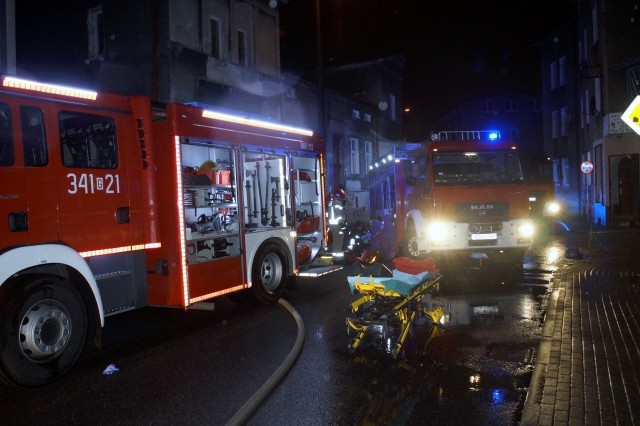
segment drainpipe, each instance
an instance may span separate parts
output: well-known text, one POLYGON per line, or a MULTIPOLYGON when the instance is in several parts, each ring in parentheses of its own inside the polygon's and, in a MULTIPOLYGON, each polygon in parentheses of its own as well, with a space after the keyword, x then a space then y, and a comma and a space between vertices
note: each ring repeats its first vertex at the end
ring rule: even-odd
POLYGON ((0 73, 5 74, 16 74, 15 27, 15 5, 14 0, 0 0, 0 40, 2 40, 0 47, 0 73))
POLYGON ((325 123, 324 104, 323 81, 322 49, 321 28, 321 15, 320 0, 315 0, 316 18, 316 64, 318 103, 318 128, 320 136, 324 141, 326 136, 325 123))

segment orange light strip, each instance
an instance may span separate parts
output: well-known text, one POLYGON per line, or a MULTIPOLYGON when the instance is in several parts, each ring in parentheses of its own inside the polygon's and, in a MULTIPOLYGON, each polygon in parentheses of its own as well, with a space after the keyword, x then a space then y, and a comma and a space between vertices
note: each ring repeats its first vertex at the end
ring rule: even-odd
MULTIPOLYGON (((185 214, 184 209, 182 172, 181 157, 181 146, 179 136, 174 136, 175 152, 175 167, 177 191, 176 198, 176 204, 178 215, 177 224, 185 224, 185 214)), ((180 275, 182 276, 183 296, 183 300, 186 307, 189 303, 189 282, 187 265, 186 238, 184 228, 182 225, 177 227, 178 231, 179 247, 179 263, 180 275)))
POLYGON ((238 286, 237 286, 216 292, 197 297, 189 300, 190 304, 196 303, 204 300, 209 299, 227 294, 244 289, 250 286, 247 284, 243 284, 238 286))
MULTIPOLYGON (((282 159, 278 159, 277 161, 278 165, 278 170, 279 176, 284 176, 285 174, 284 169, 284 165, 282 159)), ((278 180, 279 186, 278 188, 279 194, 285 194, 285 190, 284 186, 285 182, 285 179, 280 179, 278 180)), ((287 225, 287 220, 286 215, 281 216, 282 226, 284 227, 288 226, 287 225)), ((284 204, 287 201, 283 201, 284 204)), ((281 198, 284 200, 284 197, 281 198)), ((287 207, 289 206, 284 206, 287 207)))
POLYGON ((148 249, 160 248, 162 243, 149 243, 145 244, 142 244, 125 246, 110 248, 87 251, 78 253, 85 258, 110 254, 122 253, 125 252, 138 251, 148 249))
POLYGON ((308 136, 313 136, 313 131, 307 129, 290 126, 278 123, 269 122, 245 117, 232 115, 209 110, 203 110, 202 115, 205 118, 215 119, 228 122, 250 126, 263 128, 280 131, 308 136))
POLYGON ((7 87, 53 94, 84 99, 93 100, 97 100, 97 92, 69 87, 57 85, 41 83, 33 81, 21 79, 13 77, 5 77, 3 81, 3 86, 7 87))
POLYGON ((328 229, 326 222, 326 203, 325 196, 326 192, 325 171, 324 156, 321 152, 319 155, 320 178, 320 182, 321 188, 320 187, 321 216, 324 242, 324 246, 328 248, 328 242, 329 238, 328 229))

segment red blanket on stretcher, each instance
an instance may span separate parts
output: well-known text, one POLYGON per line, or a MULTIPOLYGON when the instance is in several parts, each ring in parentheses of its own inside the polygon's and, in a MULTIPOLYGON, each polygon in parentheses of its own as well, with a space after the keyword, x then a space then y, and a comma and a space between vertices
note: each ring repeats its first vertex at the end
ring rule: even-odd
POLYGON ((394 266, 398 270, 406 273, 415 275, 424 272, 430 272, 432 273, 437 272, 438 268, 437 267, 434 259, 430 257, 426 259, 422 260, 414 260, 407 257, 398 257, 393 259, 394 266))

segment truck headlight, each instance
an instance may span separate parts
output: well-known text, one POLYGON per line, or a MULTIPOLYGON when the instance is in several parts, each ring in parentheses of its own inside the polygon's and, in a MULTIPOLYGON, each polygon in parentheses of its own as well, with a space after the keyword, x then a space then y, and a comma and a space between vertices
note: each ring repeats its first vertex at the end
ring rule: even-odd
POLYGON ((447 232, 446 225, 441 222, 433 222, 428 225, 427 229, 428 237, 431 242, 440 242, 444 241, 447 237, 447 232))
POLYGON ((523 222, 518 228, 518 232, 521 237, 529 238, 533 237, 535 230, 533 224, 530 222, 523 222))
POLYGON ((556 201, 550 201, 546 203, 545 204, 545 213, 549 215, 556 215, 560 212, 561 208, 560 204, 556 201))

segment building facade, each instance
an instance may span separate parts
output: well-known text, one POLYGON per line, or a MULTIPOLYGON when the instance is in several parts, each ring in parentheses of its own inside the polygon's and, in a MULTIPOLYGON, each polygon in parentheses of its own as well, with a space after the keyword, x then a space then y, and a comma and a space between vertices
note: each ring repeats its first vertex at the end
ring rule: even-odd
POLYGON ((280 72, 278 11, 263 0, 230 1, 168 0, 146 0, 133 2, 109 0, 87 9, 87 29, 88 45, 86 62, 92 86, 103 90, 124 93, 145 93, 160 103, 177 102, 196 102, 281 121, 282 116, 280 97, 288 90, 280 72))
POLYGON ((331 172, 329 181, 336 187, 341 184, 345 186, 348 193, 367 192, 369 188, 369 166, 379 157, 393 151, 392 145, 403 140, 401 98, 405 59, 399 55, 366 62, 350 64, 329 68, 324 71, 325 93, 325 115, 328 168, 331 172))
POLYGON ((557 193, 571 212, 593 223, 604 225, 623 224, 635 224, 640 218, 640 169, 639 165, 640 137, 621 121, 620 116, 639 92, 640 84, 640 30, 638 6, 631 3, 596 0, 574 1, 574 15, 572 20, 546 37, 540 42, 543 82, 544 140, 553 157, 557 193), (593 164, 591 171, 589 167, 582 168, 582 164, 593 164))
POLYGON ((196 103, 235 113, 312 129, 321 134, 327 145, 327 180, 330 191, 342 185, 356 190, 367 185, 367 167, 385 142, 400 139, 402 131, 401 101, 403 58, 395 57, 322 70, 325 84, 319 84, 315 74, 297 76, 284 72, 280 60, 279 7, 286 7, 288 1, 248 0, 141 0, 133 2, 121 0, 80 0, 71 5, 59 17, 60 8, 51 6, 48 28, 33 24, 33 14, 17 13, 20 28, 30 28, 28 36, 37 42, 31 43, 33 62, 23 61, 20 71, 27 77, 124 94, 145 94, 157 103, 196 103), (80 56, 63 61, 50 61, 43 67, 41 57, 56 56, 68 46, 46 42, 52 27, 63 28, 74 33, 78 45, 83 45, 80 56))

